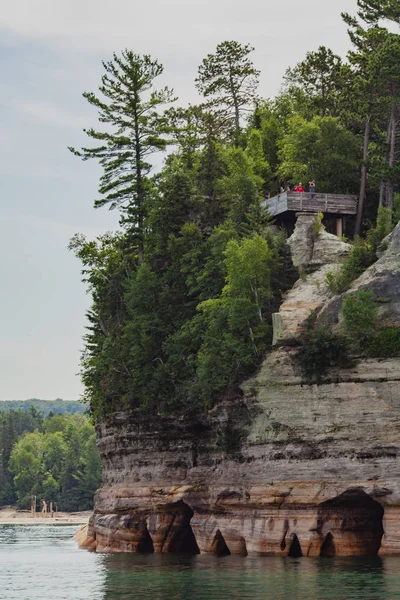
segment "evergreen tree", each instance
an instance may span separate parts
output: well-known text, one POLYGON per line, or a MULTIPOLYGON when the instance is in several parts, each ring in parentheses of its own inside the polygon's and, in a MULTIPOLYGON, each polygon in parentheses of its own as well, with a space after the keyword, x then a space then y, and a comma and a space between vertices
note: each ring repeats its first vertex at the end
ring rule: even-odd
POLYGON ((384 19, 400 23, 400 5, 398 0, 357 0, 358 8, 358 14, 362 20, 370 24, 377 25, 380 19, 384 19))
POLYGON ((254 49, 248 44, 244 45, 234 41, 225 41, 217 46, 215 54, 206 55, 198 69, 198 76, 196 80, 196 86, 203 96, 210 99, 209 104, 220 116, 229 128, 233 128, 234 138, 238 144, 241 124, 241 117, 245 111, 248 111, 251 104, 255 98, 258 85, 259 72, 254 66, 249 56, 254 49))
POLYGON ((101 97, 87 91, 83 95, 89 103, 98 109, 100 122, 107 124, 106 131, 98 131, 92 128, 84 131, 92 139, 101 144, 92 148, 83 147, 80 151, 70 147, 71 152, 85 160, 96 159, 103 169, 99 187, 101 198, 95 201, 95 208, 109 203, 110 208, 119 208, 122 213, 122 221, 128 228, 130 239, 135 242, 140 261, 143 257, 144 227, 149 189, 148 177, 151 167, 148 156, 166 148, 168 141, 166 135, 169 131, 166 118, 159 110, 161 106, 174 100, 172 93, 166 86, 160 90, 154 90, 154 81, 163 71, 162 65, 147 55, 141 56, 125 49, 119 57, 114 53, 112 61, 102 63, 105 70, 99 90, 101 97))
POLYGON ((304 93, 319 114, 323 117, 327 115, 337 116, 339 96, 343 86, 343 71, 341 58, 324 46, 320 46, 316 52, 308 52, 305 59, 299 63, 292 69, 287 70, 285 76, 285 80, 289 89, 293 86, 299 87, 304 93))
MULTIPOLYGON (((366 161, 368 152, 369 136, 374 112, 376 121, 380 109, 386 117, 379 115, 385 123, 386 135, 386 146, 382 151, 382 160, 380 192, 379 204, 391 209, 393 205, 394 184, 396 179, 395 164, 396 148, 398 133, 398 119, 400 99, 400 70, 399 66, 400 44, 400 36, 395 34, 389 34, 387 30, 375 24, 368 28, 369 18, 362 9, 359 14, 365 19, 367 27, 363 28, 362 24, 355 18, 346 13, 342 14, 343 19, 349 27, 348 32, 356 50, 348 54, 352 63, 357 65, 361 82, 361 91, 364 87, 365 96, 363 102, 365 114, 365 123, 363 164, 360 195, 360 202, 355 232, 359 232, 361 215, 365 193, 366 183, 366 161)), ((376 127, 381 126, 378 120, 376 127)))

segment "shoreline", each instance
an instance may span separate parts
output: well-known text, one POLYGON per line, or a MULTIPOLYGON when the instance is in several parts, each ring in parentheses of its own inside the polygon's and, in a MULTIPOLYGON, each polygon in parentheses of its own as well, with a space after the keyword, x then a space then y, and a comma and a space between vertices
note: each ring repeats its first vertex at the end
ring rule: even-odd
POLYGON ((29 511, 21 511, 8 507, 4 507, 0 509, 0 526, 3 525, 83 525, 87 524, 92 511, 73 512, 73 513, 60 512, 54 513, 52 517, 48 514, 44 517, 38 512, 34 518, 29 511))

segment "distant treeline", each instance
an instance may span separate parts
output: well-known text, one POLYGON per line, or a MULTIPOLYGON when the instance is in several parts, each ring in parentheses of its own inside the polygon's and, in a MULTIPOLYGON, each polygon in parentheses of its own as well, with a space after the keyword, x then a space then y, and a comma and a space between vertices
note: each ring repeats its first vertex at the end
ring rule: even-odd
MULTIPOLYGON (((96 444, 94 427, 84 414, 57 414, 50 412, 46 416, 32 404, 20 402, 30 408, 26 411, 19 408, 0 411, 0 505, 16 504, 20 508, 30 509, 32 495, 37 497, 37 509, 42 499, 65 511, 90 510, 93 505, 93 496, 101 481, 101 464, 96 444)), ((58 400, 54 404, 76 405, 82 408, 78 403, 58 400)))
POLYGON ((8 410, 14 410, 21 409, 28 413, 32 405, 37 410, 44 413, 45 418, 49 413, 60 414, 69 413, 73 414, 78 413, 84 413, 87 407, 84 403, 70 400, 55 399, 50 401, 33 398, 26 400, 14 400, 0 401, 0 412, 8 410))

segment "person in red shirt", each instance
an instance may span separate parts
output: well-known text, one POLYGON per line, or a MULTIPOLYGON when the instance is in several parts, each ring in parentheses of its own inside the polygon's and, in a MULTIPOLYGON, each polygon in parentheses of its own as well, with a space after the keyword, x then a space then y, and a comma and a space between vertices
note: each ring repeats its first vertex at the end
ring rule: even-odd
POLYGON ((302 185, 302 183, 299 183, 294 189, 295 192, 303 192, 305 191, 302 185))

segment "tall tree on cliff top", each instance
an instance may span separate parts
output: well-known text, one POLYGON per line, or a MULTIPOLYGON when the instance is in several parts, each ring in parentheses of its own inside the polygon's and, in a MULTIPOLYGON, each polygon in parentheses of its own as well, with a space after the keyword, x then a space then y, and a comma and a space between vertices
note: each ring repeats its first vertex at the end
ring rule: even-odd
POLYGON ((83 95, 89 103, 98 109, 100 122, 107 124, 106 131, 98 131, 92 128, 84 131, 91 138, 100 143, 97 147, 84 147, 80 150, 70 147, 71 152, 85 160, 96 159, 103 168, 103 174, 100 179, 99 190, 101 197, 94 202, 95 208, 109 203, 111 209, 118 207, 122 214, 121 223, 125 225, 141 260, 143 253, 143 232, 149 183, 148 176, 151 169, 148 156, 155 152, 165 149, 168 142, 166 135, 169 129, 166 117, 159 110, 161 106, 174 100, 171 90, 166 87, 160 90, 154 90, 153 82, 163 71, 162 65, 148 55, 141 56, 125 49, 119 57, 114 53, 112 61, 102 63, 105 70, 99 90, 101 97, 87 91, 83 95))
POLYGON ((376 27, 372 27, 364 30, 356 19, 344 13, 343 17, 349 28, 348 33, 356 49, 349 52, 348 57, 351 67, 351 73, 352 81, 350 94, 346 94, 342 99, 342 116, 349 122, 364 128, 359 199, 354 233, 359 236, 362 220, 367 189, 367 175, 370 168, 369 159, 369 152, 371 133, 377 133, 380 137, 378 124, 384 119, 385 110, 382 103, 382 83, 379 63, 376 60, 376 56, 387 34, 386 30, 376 27))
POLYGON ((234 137, 237 144, 240 132, 240 120, 243 113, 248 110, 251 103, 255 98, 258 85, 259 72, 254 66, 248 55, 255 49, 248 44, 244 45, 234 41, 225 41, 217 46, 215 53, 206 56, 199 67, 196 82, 196 86, 202 95, 210 100, 209 106, 225 118, 225 123, 233 129, 234 137))
POLYGON ((396 156, 398 154, 400 119, 400 35, 388 34, 378 51, 374 57, 375 65, 375 69, 379 76, 382 88, 383 103, 386 104, 387 120, 387 129, 385 159, 384 160, 385 166, 382 173, 382 179, 380 189, 380 193, 379 204, 391 209, 393 208, 394 188, 396 178, 396 156))
POLYGON ((395 162, 399 123, 400 91, 400 70, 399 65, 400 43, 400 36, 389 32, 377 24, 378 18, 390 18, 394 13, 384 12, 385 3, 372 0, 359 1, 359 15, 364 21, 365 26, 355 18, 346 13, 342 13, 342 18, 349 27, 348 32, 351 40, 355 47, 355 51, 349 53, 349 59, 353 64, 358 66, 359 72, 364 83, 366 105, 370 107, 366 112, 363 161, 359 208, 356 223, 356 234, 360 228, 362 204, 365 195, 366 183, 366 162, 368 154, 368 145, 371 126, 371 109, 375 104, 374 111, 378 107, 382 111, 380 127, 386 120, 386 148, 382 161, 380 193, 379 203, 392 210, 395 175, 395 162), (375 13, 368 13, 366 6, 375 6, 375 13))
POLYGON ((339 56, 335 55, 332 51, 324 46, 320 46, 316 52, 308 52, 305 59, 299 63, 292 69, 287 70, 285 76, 285 80, 288 86, 298 86, 305 92, 312 105, 318 112, 323 117, 327 115, 335 116, 338 98, 342 87, 342 62, 339 56))

